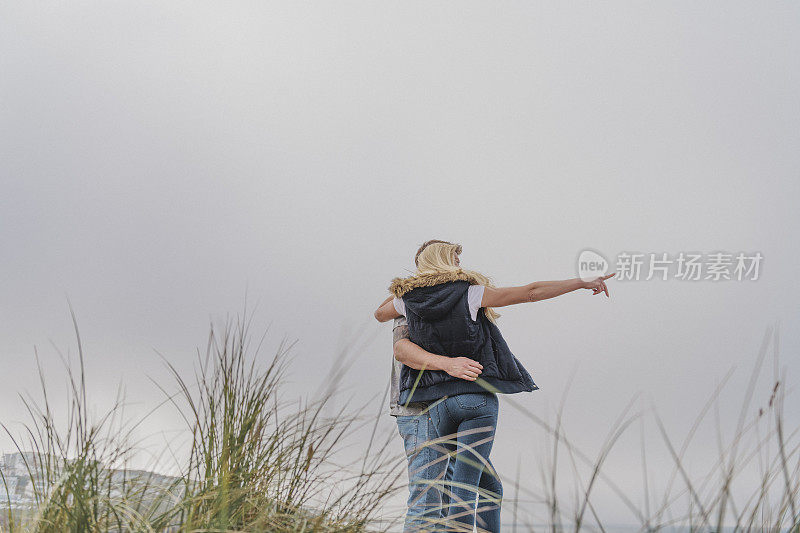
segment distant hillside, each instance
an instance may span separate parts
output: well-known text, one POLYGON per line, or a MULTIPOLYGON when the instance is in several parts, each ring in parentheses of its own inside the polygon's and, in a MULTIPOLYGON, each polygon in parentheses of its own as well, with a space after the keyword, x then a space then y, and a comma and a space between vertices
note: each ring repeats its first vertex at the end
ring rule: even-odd
MULTIPOLYGON (((56 482, 64 467, 58 458, 30 452, 5 454, 0 457, 0 508, 28 509, 35 504, 37 495, 45 493, 48 485, 48 478, 50 483, 56 482), (52 472, 48 476, 45 472, 52 472)), ((180 478, 164 475, 142 470, 114 469, 101 469, 108 478, 104 480, 109 488, 111 497, 122 497, 138 491, 150 496, 143 503, 171 494, 176 500, 181 497, 183 490, 180 478)))

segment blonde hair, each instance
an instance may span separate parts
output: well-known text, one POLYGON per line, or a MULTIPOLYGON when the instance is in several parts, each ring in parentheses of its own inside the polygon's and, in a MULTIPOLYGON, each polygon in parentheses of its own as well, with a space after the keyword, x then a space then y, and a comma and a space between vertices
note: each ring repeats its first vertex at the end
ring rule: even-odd
MULTIPOLYGON (((417 275, 426 275, 442 273, 450 273, 463 272, 474 279, 481 285, 492 288, 496 287, 489 277, 475 271, 463 269, 455 263, 455 257, 462 253, 462 245, 439 240, 429 240, 422 244, 416 253, 415 260, 417 268, 417 275)), ((484 311, 486 317, 494 323, 501 315, 492 308, 485 306, 484 311)))

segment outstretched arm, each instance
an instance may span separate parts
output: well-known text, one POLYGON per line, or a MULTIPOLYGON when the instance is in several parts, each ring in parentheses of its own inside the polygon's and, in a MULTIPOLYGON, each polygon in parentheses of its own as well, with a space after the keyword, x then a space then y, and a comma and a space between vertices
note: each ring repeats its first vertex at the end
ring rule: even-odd
POLYGON ((418 370, 442 370, 454 377, 470 381, 474 381, 482 371, 482 365, 476 361, 466 357, 449 357, 431 353, 409 340, 408 326, 404 324, 394 328, 394 354, 396 359, 405 365, 418 370))
POLYGON ((500 307, 528 302, 534 302, 552 298, 580 289, 590 289, 595 294, 605 293, 608 298, 609 294, 604 281, 616 275, 613 273, 609 275, 597 278, 591 281, 584 281, 579 278, 557 281, 538 281, 527 285, 516 287, 495 288, 485 287, 481 307, 500 307))

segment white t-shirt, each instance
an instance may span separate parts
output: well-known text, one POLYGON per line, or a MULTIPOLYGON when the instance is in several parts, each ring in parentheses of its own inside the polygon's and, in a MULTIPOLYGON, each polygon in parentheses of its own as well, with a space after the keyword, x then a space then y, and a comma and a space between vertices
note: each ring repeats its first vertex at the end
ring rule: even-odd
MULTIPOLYGON (((469 285, 467 299, 468 299, 469 309, 472 320, 476 321, 478 310, 480 309, 485 287, 482 285, 475 284, 477 285, 469 285)), ((395 297, 393 300, 394 307, 401 316, 406 316, 405 304, 402 298, 395 297)))

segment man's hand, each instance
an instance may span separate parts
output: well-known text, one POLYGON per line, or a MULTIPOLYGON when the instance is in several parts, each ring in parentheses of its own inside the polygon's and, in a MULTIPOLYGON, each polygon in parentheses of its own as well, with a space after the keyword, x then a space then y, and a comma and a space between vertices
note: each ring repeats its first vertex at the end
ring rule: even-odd
POLYGON ((451 376, 469 381, 475 381, 483 368, 479 362, 466 357, 452 357, 430 353, 414 343, 410 342, 407 323, 394 328, 394 354, 396 359, 408 367, 418 370, 439 370, 447 372, 451 376))
POLYGON ((608 298, 609 296, 608 289, 604 281, 614 276, 617 273, 613 273, 606 276, 599 277, 594 280, 588 281, 583 283, 583 288, 593 290, 593 296, 604 292, 608 298))
POLYGON ((456 357, 450 358, 448 357, 443 369, 451 376, 469 381, 475 381, 480 373, 482 372, 482 365, 475 360, 465 357, 456 357))

